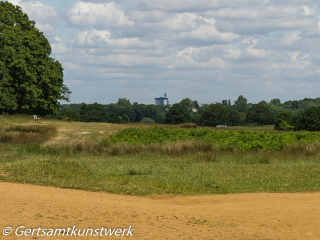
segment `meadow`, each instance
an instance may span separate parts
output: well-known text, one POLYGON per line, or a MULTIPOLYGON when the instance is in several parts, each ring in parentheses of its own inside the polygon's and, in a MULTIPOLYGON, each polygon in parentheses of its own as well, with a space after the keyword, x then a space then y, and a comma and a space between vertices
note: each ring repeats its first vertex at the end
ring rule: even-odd
POLYGON ((174 125, 89 123, 74 122, 46 119, 41 119, 37 125, 30 116, 4 116, 0 117, 0 181, 26 183, 105 192, 136 195, 165 194, 181 194, 192 195, 260 192, 311 192, 320 190, 320 132, 283 132, 273 131, 271 126, 255 128, 238 127, 218 129, 206 128, 182 128, 174 125))

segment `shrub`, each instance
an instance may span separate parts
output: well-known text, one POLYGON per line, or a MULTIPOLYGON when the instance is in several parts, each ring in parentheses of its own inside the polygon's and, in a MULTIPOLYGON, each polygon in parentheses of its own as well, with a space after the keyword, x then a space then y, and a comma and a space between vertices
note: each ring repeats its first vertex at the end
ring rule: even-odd
POLYGON ((146 117, 144 118, 139 122, 144 123, 155 123, 155 122, 152 118, 148 118, 146 117))
POLYGON ((281 122, 279 123, 277 128, 275 129, 279 130, 283 130, 290 131, 294 130, 294 127, 288 124, 285 120, 281 120, 281 122))

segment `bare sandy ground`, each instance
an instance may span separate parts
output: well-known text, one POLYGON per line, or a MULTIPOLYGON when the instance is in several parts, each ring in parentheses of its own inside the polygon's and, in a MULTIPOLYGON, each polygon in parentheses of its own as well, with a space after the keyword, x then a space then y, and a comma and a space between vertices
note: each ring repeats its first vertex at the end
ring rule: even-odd
POLYGON ((310 239, 320 239, 320 193, 305 193, 283 194, 273 193, 199 196, 156 196, 142 197, 97 193, 75 190, 0 182, 0 239, 107 239, 111 237, 42 237, 38 236, 20 237, 14 236, 14 232, 8 236, 3 236, 2 231, 6 226, 11 226, 14 230, 19 226, 25 226, 29 228, 66 228, 75 226, 79 228, 127 228, 131 225, 133 237, 113 237, 111 238, 140 239, 255 239, 297 239, 301 240, 310 239))

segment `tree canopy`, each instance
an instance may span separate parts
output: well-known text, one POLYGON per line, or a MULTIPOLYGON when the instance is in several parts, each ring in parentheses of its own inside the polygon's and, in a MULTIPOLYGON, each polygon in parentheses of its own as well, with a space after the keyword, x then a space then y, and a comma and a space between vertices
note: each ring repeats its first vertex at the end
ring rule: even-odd
POLYGON ((210 126, 214 126, 219 125, 229 124, 228 113, 225 107, 221 104, 209 104, 204 110, 201 116, 201 118, 200 120, 202 125, 210 126))
POLYGON ((310 107, 303 112, 298 115, 297 117, 296 130, 301 130, 316 131, 320 131, 320 107, 310 107))
POLYGON ((0 2, 0 113, 6 112, 11 114, 16 113, 45 115, 59 111, 59 100, 68 100, 67 95, 71 93, 67 87, 63 84, 63 68, 59 62, 50 57, 51 51, 51 47, 48 41, 41 31, 35 27, 35 22, 29 19, 27 14, 23 13, 20 7, 12 4, 7 2, 0 2))
POLYGON ((187 108, 179 103, 176 103, 175 105, 174 103, 166 114, 165 119, 165 123, 178 124, 187 122, 191 120, 190 114, 187 108))

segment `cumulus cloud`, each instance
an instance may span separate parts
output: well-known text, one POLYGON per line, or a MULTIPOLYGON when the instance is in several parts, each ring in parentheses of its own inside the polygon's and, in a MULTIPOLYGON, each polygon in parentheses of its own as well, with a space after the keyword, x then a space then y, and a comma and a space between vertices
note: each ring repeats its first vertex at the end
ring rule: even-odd
POLYGON ((51 45, 52 49, 52 53, 55 54, 61 54, 66 52, 67 50, 67 46, 64 44, 62 39, 57 36, 55 36, 55 43, 52 43, 51 45))
POLYGON ((224 7, 232 6, 247 5, 251 5, 257 2, 256 0, 203 0, 199 1, 189 0, 164 0, 160 1, 148 0, 136 0, 136 6, 142 9, 155 9, 165 11, 184 12, 193 11, 191 12, 198 11, 203 11, 209 9, 214 9, 224 7))
POLYGON ((131 21, 125 16, 124 11, 121 10, 119 5, 113 2, 107 3, 97 3, 77 1, 71 9, 69 9, 67 13, 69 20, 73 25, 78 26, 92 26, 98 29, 104 29, 110 27, 114 28, 117 27, 129 27, 135 24, 131 21))
POLYGON ((93 29, 91 30, 85 30, 79 33, 74 43, 76 47, 93 48, 131 48, 136 49, 136 48, 140 49, 147 48, 155 48, 162 44, 162 41, 156 40, 148 42, 142 41, 138 38, 127 38, 111 39, 111 33, 107 30, 99 30, 93 29))
POLYGON ((55 7, 48 5, 46 5, 39 1, 27 2, 26 2, 22 0, 9 0, 12 4, 20 6, 24 12, 26 12, 31 20, 35 20, 37 22, 36 25, 41 31, 46 32, 52 32, 55 30, 54 23, 59 21, 60 17, 55 7))
POLYGON ((203 18, 199 18, 204 20, 205 24, 206 25, 201 25, 196 29, 192 31, 188 32, 181 33, 180 36, 182 39, 186 39, 197 40, 203 42, 210 43, 208 44, 221 43, 228 43, 233 41, 238 38, 239 38, 239 36, 233 33, 222 33, 218 31, 215 27, 215 20, 213 19, 203 18))
POLYGON ((317 64, 320 60, 320 51, 317 47, 320 35, 320 22, 318 0, 208 0, 197 1, 187 0, 164 0, 160 1, 148 0, 81 0, 70 0, 70 8, 64 12, 67 30, 62 29, 58 31, 50 19, 59 18, 59 14, 46 5, 44 0, 34 2, 23 0, 10 0, 22 5, 37 20, 39 28, 51 33, 53 54, 63 63, 68 84, 85 90, 92 89, 92 101, 103 102, 104 96, 109 95, 115 100, 122 94, 134 101, 151 103, 131 88, 143 89, 152 99, 157 91, 165 92, 169 88, 177 94, 171 98, 171 102, 179 101, 187 96, 200 102, 212 102, 227 98, 235 98, 242 94, 251 101, 259 101, 265 98, 276 98, 281 97, 297 99, 302 93, 309 93, 320 87, 315 84, 320 74, 320 69, 317 64), (48 15, 42 14, 41 10, 54 12, 48 15), (100 100, 97 92, 101 91, 100 100))

